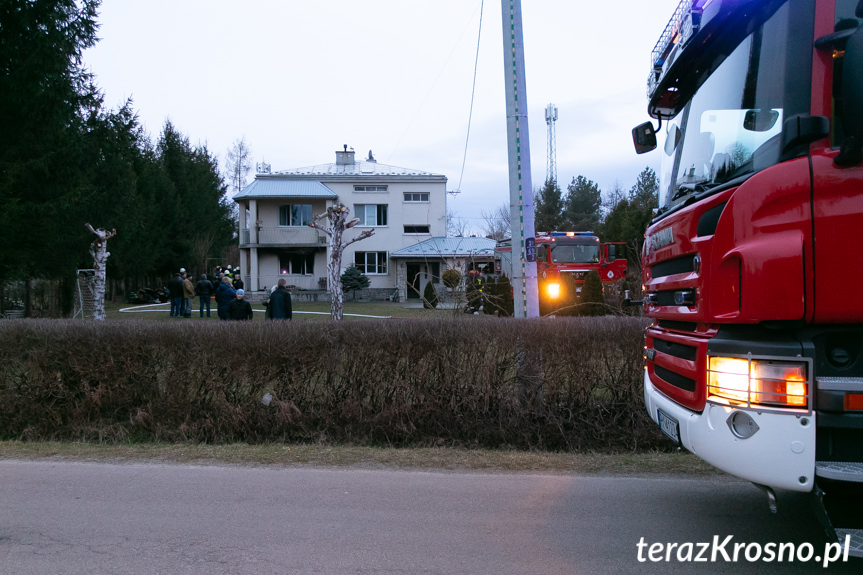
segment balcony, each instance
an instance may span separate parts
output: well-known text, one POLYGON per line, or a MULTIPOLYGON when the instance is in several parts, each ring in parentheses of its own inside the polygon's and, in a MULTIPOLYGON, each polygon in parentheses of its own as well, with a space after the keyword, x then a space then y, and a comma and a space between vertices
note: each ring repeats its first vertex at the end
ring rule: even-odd
POLYGON ((291 227, 264 227, 258 228, 258 240, 256 244, 251 243, 251 229, 242 229, 240 235, 240 247, 261 246, 326 246, 326 234, 314 228, 301 226, 293 226, 291 227))

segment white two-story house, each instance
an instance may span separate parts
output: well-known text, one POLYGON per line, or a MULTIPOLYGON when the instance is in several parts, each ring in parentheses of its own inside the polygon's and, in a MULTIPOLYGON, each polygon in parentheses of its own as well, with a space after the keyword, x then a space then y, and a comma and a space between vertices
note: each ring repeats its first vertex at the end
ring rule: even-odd
MULTIPOLYGON (((253 181, 233 198, 239 204, 240 221, 240 264, 246 287, 253 292, 264 290, 282 278, 300 290, 327 290, 327 272, 328 250, 326 234, 309 226, 315 216, 324 213, 327 207, 340 203, 346 205, 361 222, 345 232, 345 239, 349 239, 367 229, 374 228, 373 236, 350 245, 343 254, 342 271, 353 263, 369 278, 371 288, 398 289, 401 298, 411 297, 407 276, 409 266, 424 263, 428 258, 390 258, 392 253, 433 238, 446 236, 446 176, 377 163, 370 150, 367 160, 356 161, 354 150, 343 149, 337 152, 335 163, 257 175, 253 181)), ((426 281, 440 282, 439 277, 429 277, 426 281)), ((438 270, 441 266, 428 266, 422 269, 438 270)))

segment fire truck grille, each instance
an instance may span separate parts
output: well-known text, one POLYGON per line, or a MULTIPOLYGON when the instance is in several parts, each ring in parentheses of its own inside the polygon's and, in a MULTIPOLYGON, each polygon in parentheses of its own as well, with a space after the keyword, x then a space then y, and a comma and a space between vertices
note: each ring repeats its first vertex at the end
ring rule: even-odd
POLYGON ((679 388, 690 392, 694 392, 696 388, 696 382, 695 380, 673 372, 660 366, 654 366, 654 373, 669 384, 679 388))
POLYGON ((588 273, 587 271, 578 271, 574 272, 564 272, 560 276, 568 278, 573 282, 583 282, 585 279, 588 273))
POLYGON ((697 349, 691 346, 682 344, 659 339, 654 339, 653 346, 656 351, 678 358, 690 361, 696 361, 697 349))
POLYGON ((673 259, 658 263, 651 267, 651 273, 652 277, 656 278, 683 273, 689 273, 694 271, 694 256, 688 256, 686 257, 673 259))
POLYGON ((660 306, 672 306, 676 305, 674 301, 674 297, 675 291, 671 290, 666 290, 664 291, 659 291, 655 292, 655 303, 660 306))

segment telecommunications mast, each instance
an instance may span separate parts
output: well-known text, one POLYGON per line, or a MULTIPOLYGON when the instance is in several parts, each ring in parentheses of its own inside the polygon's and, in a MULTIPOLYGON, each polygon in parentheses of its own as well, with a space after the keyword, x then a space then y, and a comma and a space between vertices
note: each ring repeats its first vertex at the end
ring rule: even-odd
POLYGON ((545 111, 545 119, 548 127, 547 162, 547 171, 546 182, 550 181, 557 182, 556 144, 556 140, 555 123, 558 118, 558 108, 551 103, 549 103, 545 111))

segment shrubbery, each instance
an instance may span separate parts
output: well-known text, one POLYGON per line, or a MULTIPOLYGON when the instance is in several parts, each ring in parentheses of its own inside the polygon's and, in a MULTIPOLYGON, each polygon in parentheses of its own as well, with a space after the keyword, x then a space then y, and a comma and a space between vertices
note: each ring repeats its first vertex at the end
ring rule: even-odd
POLYGON ((604 297, 602 283, 596 269, 592 269, 585 278, 580 296, 580 304, 578 308, 579 315, 588 316, 601 316, 607 314, 604 297))
POLYGON ((436 309, 439 302, 437 294, 435 290, 432 282, 428 282, 424 288, 423 299, 423 304, 424 308, 429 309, 436 309))
POLYGON ((245 322, 211 324, 128 321, 98 323, 55 320, 0 321, 0 437, 7 439, 65 439, 109 441, 277 442, 348 442, 356 444, 413 446, 452 445, 555 450, 629 450, 670 446, 650 420, 642 400, 642 358, 644 319, 616 317, 539 320, 464 317, 428 320, 313 323, 245 322), (266 406, 262 400, 268 394, 273 398, 266 406))

